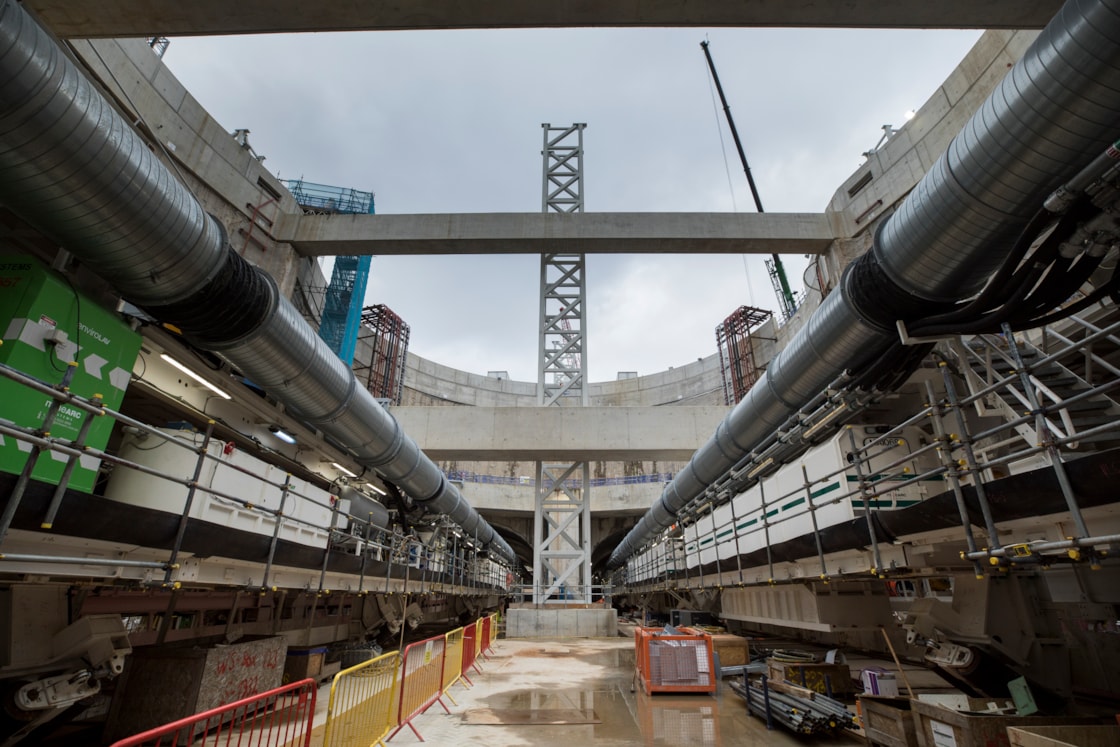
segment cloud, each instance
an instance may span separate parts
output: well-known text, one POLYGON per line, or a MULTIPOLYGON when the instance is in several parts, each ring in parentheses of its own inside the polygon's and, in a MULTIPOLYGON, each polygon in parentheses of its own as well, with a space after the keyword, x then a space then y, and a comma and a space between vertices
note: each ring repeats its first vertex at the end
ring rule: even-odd
POLYGON ((609 258, 611 266, 603 267, 591 257, 588 268, 590 359, 592 380, 614 379, 618 371, 636 371, 647 374, 688 363, 716 352, 715 326, 741 305, 774 306, 761 257, 748 257, 746 264, 740 255, 656 256, 625 255, 609 258))
MULTIPOLYGON (((585 198, 587 211, 753 211, 753 204, 698 44, 707 35, 701 29, 545 29, 331 34, 173 39, 165 61, 225 129, 248 127, 253 147, 280 176, 375 191, 379 213, 540 212, 542 123, 585 122, 585 198)), ((903 112, 923 104, 978 37, 977 32, 721 29, 710 31, 711 50, 767 212, 820 211, 881 135, 881 124, 901 124, 903 112)), ((714 327, 741 303, 774 308, 773 292, 760 259, 740 257, 589 256, 588 321, 591 380, 613 379, 619 369, 653 373, 715 352, 714 327)), ((413 351, 467 371, 507 370, 517 379, 536 380, 539 261, 538 256, 375 258, 367 302, 388 304, 411 325, 413 351)), ((796 254, 785 261, 797 286, 806 261, 796 254)))

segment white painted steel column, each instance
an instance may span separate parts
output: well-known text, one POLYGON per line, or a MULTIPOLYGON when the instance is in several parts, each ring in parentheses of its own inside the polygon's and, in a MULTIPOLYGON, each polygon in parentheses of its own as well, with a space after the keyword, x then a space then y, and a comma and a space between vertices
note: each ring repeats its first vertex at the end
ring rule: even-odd
MULTIPOLYGON (((590 472, 588 462, 547 463, 537 462, 534 522, 534 604, 591 602, 590 527, 590 472), (579 478, 579 487, 572 486, 571 480, 579 478)), ((583 313, 586 306, 585 254, 542 254, 539 339, 538 404, 542 406, 588 406, 590 389, 587 385, 586 330, 583 313)), ((542 212, 583 213, 583 132, 585 123, 556 128, 546 123, 543 128, 542 212)))

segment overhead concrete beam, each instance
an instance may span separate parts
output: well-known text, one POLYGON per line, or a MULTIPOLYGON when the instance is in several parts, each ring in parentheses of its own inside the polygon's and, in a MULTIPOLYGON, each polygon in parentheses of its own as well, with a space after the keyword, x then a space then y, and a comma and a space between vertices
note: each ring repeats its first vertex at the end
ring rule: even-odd
MULTIPOLYGON (((528 475, 516 475, 517 484, 498 484, 491 482, 475 482, 468 480, 462 483, 459 489, 468 502, 488 519, 492 516, 526 515, 531 519, 535 509, 535 486, 532 482, 533 462, 521 463, 528 475)), ((660 496, 664 488, 663 482, 643 482, 634 481, 627 483, 592 484, 591 509, 593 516, 618 515, 639 516, 649 509, 660 496)))
POLYGON ((575 461, 627 461, 650 460, 685 461, 707 440, 731 408, 721 406, 607 407, 393 407, 391 411, 402 427, 432 460, 496 461, 570 460, 575 461))
POLYGON ((304 256, 556 253, 824 253, 835 237, 825 214, 804 213, 479 213, 475 214, 338 215, 281 215, 272 232, 277 241, 290 243, 304 256))
POLYGON ((313 31, 570 27, 835 27, 864 28, 1042 28, 1062 4, 1061 0, 892 0, 848 0, 844 2, 813 0, 734 0, 634 2, 630 0, 527 2, 520 0, 409 0, 405 3, 287 0, 114 0, 25 0, 25 6, 38 15, 57 35, 64 37, 106 37, 240 34, 313 31))

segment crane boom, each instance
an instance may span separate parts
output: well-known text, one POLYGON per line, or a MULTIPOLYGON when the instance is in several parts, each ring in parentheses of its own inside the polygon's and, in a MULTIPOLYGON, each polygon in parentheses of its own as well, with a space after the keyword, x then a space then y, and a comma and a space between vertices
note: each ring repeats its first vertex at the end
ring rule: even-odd
MULTIPOLYGON (((721 85, 707 41, 699 43, 703 50, 731 132, 757 211, 763 213, 764 209, 755 183, 725 95, 721 85)), ((796 302, 790 287, 779 255, 774 253, 766 264, 785 320, 791 318, 796 309, 796 302)))

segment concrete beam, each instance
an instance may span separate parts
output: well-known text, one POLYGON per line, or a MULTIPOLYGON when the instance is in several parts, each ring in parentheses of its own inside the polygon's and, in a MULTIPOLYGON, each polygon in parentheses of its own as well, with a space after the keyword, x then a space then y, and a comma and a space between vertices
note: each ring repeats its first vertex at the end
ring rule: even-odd
POLYGON ((821 254, 835 238, 826 214, 802 213, 478 213, 468 214, 343 215, 283 215, 276 222, 273 235, 277 241, 290 243, 304 256, 556 253, 778 253, 821 254))
POLYGON ((36 14, 60 37, 172 36, 317 31, 563 27, 745 27, 956 28, 1040 28, 1052 18, 1062 4, 1061 0, 896 0, 887 3, 880 0, 755 0, 749 3, 738 0, 633 2, 628 0, 533 2, 514 0, 412 0, 398 3, 288 0, 97 0, 25 0, 25 5, 36 14))
POLYGON ((403 428, 432 460, 499 461, 570 460, 575 461, 625 461, 648 460, 686 461, 711 435, 731 408, 719 406, 684 407, 393 407, 391 411, 403 428))
MULTIPOLYGON (((515 479, 525 478, 525 484, 506 484, 466 481, 458 488, 469 503, 486 517, 515 515, 528 518, 531 522, 535 508, 535 486, 531 484, 533 465, 532 461, 520 464, 529 475, 518 475, 515 479)), ((616 517, 641 517, 660 496, 665 484, 658 482, 632 482, 626 483, 593 484, 591 491, 591 509, 593 518, 616 517)))

